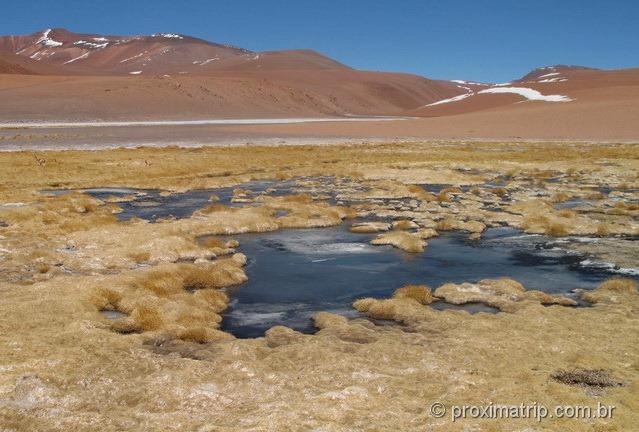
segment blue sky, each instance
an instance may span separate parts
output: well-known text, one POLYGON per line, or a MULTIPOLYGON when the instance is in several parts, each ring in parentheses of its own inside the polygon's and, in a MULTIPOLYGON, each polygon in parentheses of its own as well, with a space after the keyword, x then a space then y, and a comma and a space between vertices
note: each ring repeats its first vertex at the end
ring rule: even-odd
POLYGON ((111 34, 148 34, 158 32, 177 32, 255 50, 294 48, 312 48, 354 67, 362 69, 411 72, 433 78, 468 79, 499 82, 518 77, 537 66, 553 64, 578 64, 604 68, 639 67, 639 0, 550 0, 504 1, 356 0, 291 0, 271 1, 229 0, 225 1, 109 0, 99 1, 77 0, 5 1, 0 10, 0 34, 24 34, 50 27, 65 27, 72 31, 111 34))

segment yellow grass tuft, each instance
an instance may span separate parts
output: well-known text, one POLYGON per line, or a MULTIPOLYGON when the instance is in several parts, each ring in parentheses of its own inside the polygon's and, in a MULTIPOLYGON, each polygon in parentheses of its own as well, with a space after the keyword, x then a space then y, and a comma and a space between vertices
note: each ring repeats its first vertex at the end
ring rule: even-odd
POLYGON ((563 202, 571 198, 571 195, 566 192, 560 191, 554 193, 551 198, 551 202, 556 203, 563 202))
POLYGON ((36 263, 35 267, 37 272, 41 274, 44 274, 49 272, 51 268, 49 264, 45 263, 36 263))
POLYGON ((503 197, 507 195, 507 191, 506 189, 502 187, 498 187, 491 190, 492 193, 500 197, 503 197))
POLYGON ((193 342, 203 344, 225 340, 231 340, 235 338, 231 334, 218 330, 209 328, 202 326, 197 327, 188 327, 178 332, 178 338, 185 341, 193 342))
POLYGON ((148 262, 150 259, 150 252, 146 251, 132 251, 127 254, 127 256, 137 263, 141 263, 148 262))
POLYGON ((555 220, 549 222, 545 229, 545 234, 555 237, 559 237, 568 236, 569 232, 565 224, 560 221, 555 220))
POLYGON ((402 231, 394 231, 386 233, 380 234, 374 239, 370 243, 374 245, 391 245, 410 253, 416 253, 423 252, 427 244, 419 235, 402 231))
POLYGON ((430 288, 424 285, 407 285, 397 289, 394 293, 393 298, 408 298, 413 299, 417 301, 422 304, 429 304, 433 302, 433 298, 432 293, 430 288))
POLYGON ((353 307, 360 312, 367 313, 371 318, 386 320, 391 320, 395 317, 396 311, 395 301, 386 299, 384 300, 379 300, 371 298, 365 298, 356 301, 353 303, 353 307))
POLYGON ((610 235, 610 225, 606 223, 603 222, 598 224, 597 228, 596 233, 597 236, 604 237, 610 235))
POLYGON ((440 202, 450 202, 451 200, 449 196, 446 192, 442 190, 437 196, 437 200, 440 202))
POLYGON ((218 290, 212 289, 203 289, 196 291, 193 295, 196 299, 200 299, 210 306, 211 310, 217 313, 224 311, 227 307, 229 300, 228 296, 224 293, 218 290))
POLYGON ((568 218, 575 218, 578 214, 577 212, 571 209, 561 209, 563 210, 559 210, 556 214, 561 217, 568 218))
POLYGON ((412 184, 407 186, 407 191, 414 195, 414 197, 423 201, 430 202, 437 200, 437 196, 430 192, 425 190, 419 185, 412 184))
POLYGON ((628 278, 612 278, 605 281, 598 286, 598 290, 599 289, 621 293, 631 294, 632 293, 636 293, 638 285, 636 281, 628 278))
POLYGON ((436 230, 441 231, 448 231, 455 230, 457 227, 457 223, 454 219, 450 218, 446 218, 437 222, 436 226, 436 230))
POLYGON ((416 228, 416 224, 412 221, 408 220, 399 220, 394 222, 393 221, 392 228, 396 230, 408 230, 416 228))
POLYGON ((138 329, 142 331, 151 331, 159 329, 163 326, 164 322, 161 313, 156 309, 143 305, 138 305, 133 311, 131 317, 134 321, 138 329))
POLYGON ((210 205, 209 205, 202 208, 198 210, 199 213, 206 214, 221 212, 233 211, 233 208, 225 205, 223 204, 215 203, 210 205))
POLYGON ((118 310, 118 305, 122 298, 122 294, 115 290, 108 288, 100 287, 93 291, 90 297, 90 302, 99 310, 118 310))
POLYGON ((282 199, 284 202, 305 203, 311 203, 313 200, 311 196, 307 194, 297 194, 293 195, 288 195, 283 197, 282 199))
POLYGON ((218 238, 214 237, 207 237, 200 240, 200 245, 201 243, 204 247, 211 248, 225 248, 226 246, 226 242, 218 238))
POLYGON ((626 278, 615 277, 602 282, 596 289, 589 291, 584 291, 582 294, 582 299, 590 303, 618 303, 627 300, 630 296, 634 296, 638 294, 637 290, 638 286, 634 280, 626 278))

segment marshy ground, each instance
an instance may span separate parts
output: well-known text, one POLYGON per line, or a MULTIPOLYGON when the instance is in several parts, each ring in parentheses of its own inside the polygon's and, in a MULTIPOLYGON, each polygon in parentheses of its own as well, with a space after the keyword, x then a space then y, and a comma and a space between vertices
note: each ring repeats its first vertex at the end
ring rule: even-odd
POLYGON ((639 271, 639 149, 631 144, 441 142, 326 146, 132 149, 2 153, 0 162, 0 424, 6 430, 482 430, 524 430, 625 431, 639 423, 639 295, 635 284, 639 271), (546 405, 616 405, 613 419, 466 419, 434 418, 427 409, 435 402, 456 405, 540 403, 546 405))

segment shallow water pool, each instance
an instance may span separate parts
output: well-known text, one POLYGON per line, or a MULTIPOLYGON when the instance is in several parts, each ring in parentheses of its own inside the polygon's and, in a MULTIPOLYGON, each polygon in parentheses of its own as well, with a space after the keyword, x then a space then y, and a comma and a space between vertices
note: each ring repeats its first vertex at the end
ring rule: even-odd
MULTIPOLYGON (((249 261, 246 270, 250 281, 231 290, 232 301, 222 324, 224 329, 239 337, 256 337, 272 326, 280 324, 305 332, 314 332, 310 317, 318 311, 329 311, 352 317, 359 314, 351 307, 352 301, 362 297, 390 297, 396 288, 406 284, 425 284, 435 288, 447 282, 471 282, 486 278, 510 277, 519 281, 527 288, 572 296, 571 290, 577 288, 592 288, 612 275, 604 271, 587 270, 579 266, 584 256, 554 248, 545 236, 526 235, 509 228, 489 229, 480 242, 467 240, 467 233, 443 233, 440 237, 431 239, 425 253, 409 254, 388 246, 373 246, 368 244, 373 235, 351 233, 345 224, 334 228, 289 230, 260 234, 248 234, 237 237, 241 242, 240 251, 248 256, 249 261)), ((438 301, 430 306, 439 309, 452 308, 472 312, 494 312, 492 308, 481 305, 454 306, 438 301)))

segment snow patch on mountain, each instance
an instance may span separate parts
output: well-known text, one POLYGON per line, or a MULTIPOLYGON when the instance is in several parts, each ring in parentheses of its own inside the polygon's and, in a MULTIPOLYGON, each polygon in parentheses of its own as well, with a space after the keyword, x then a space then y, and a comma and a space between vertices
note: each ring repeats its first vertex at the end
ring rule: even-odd
POLYGON ((89 56, 90 52, 88 52, 81 55, 63 63, 64 64, 66 65, 67 64, 73 63, 79 60, 87 58, 89 56))
POLYGON ((48 29, 44 31, 42 35, 35 44, 37 45, 40 44, 50 47, 56 47, 61 46, 64 44, 61 42, 59 42, 49 38, 49 34, 51 33, 52 29, 48 29))
POLYGON ((106 48, 109 44, 109 42, 99 43, 90 42, 82 40, 73 43, 73 45, 78 46, 86 47, 88 48, 97 49, 106 48))
POLYGON ((554 78, 542 79, 537 82, 542 83, 548 83, 559 82, 563 82, 567 81, 567 79, 562 77, 558 77, 554 78))
POLYGON ((539 79, 553 76, 560 75, 560 73, 558 72, 551 72, 553 73, 548 73, 540 76, 538 77, 539 79))
POLYGON ((182 36, 178 34, 166 33, 155 33, 157 34, 153 34, 152 37, 161 37, 171 39, 183 39, 183 36, 182 36))
POLYGON ((466 84, 482 86, 488 86, 488 84, 484 83, 469 81, 464 80, 459 80, 455 79, 449 81, 458 84, 466 84))
POLYGON ((529 100, 535 100, 549 102, 568 102, 573 100, 565 95, 543 95, 538 91, 533 89, 522 87, 495 87, 493 88, 485 89, 478 92, 480 94, 485 94, 490 93, 494 94, 507 93, 517 94, 524 97, 529 100))
POLYGON ((465 99, 473 95, 475 93, 471 92, 468 92, 470 93, 467 93, 456 96, 446 99, 440 100, 436 102, 429 104, 423 106, 425 107, 433 106, 459 101, 465 99))
POLYGON ((198 65, 203 66, 213 61, 215 61, 219 60, 219 57, 215 57, 203 61, 198 65))
POLYGON ((146 52, 147 51, 140 53, 134 56, 122 60, 118 63, 124 63, 131 60, 142 57, 146 52))

